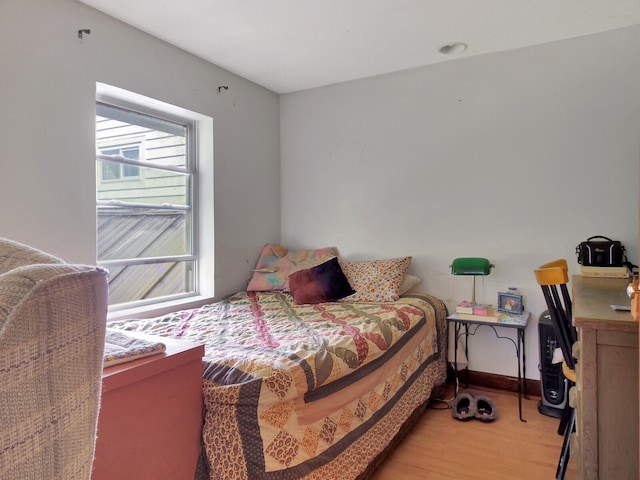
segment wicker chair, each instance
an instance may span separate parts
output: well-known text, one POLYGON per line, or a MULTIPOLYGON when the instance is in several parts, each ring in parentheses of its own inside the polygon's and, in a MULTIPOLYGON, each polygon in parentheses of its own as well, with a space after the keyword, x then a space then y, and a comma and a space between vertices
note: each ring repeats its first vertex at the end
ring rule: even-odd
POLYGON ((94 451, 100 394, 108 293, 106 271, 95 267, 68 264, 57 258, 19 243, 0 238, 0 401, 0 478, 16 480, 90 480, 94 451))

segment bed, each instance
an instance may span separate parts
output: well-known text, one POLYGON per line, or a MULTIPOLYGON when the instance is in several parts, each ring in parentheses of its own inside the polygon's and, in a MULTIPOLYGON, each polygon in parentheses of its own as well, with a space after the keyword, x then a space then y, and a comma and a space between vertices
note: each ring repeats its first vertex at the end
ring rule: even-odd
POLYGON ((199 342, 205 344, 203 397, 204 401, 203 453, 197 478, 266 480, 311 479, 365 479, 424 408, 434 387, 444 382, 446 374, 446 307, 441 300, 425 293, 396 294, 393 301, 361 301, 356 294, 336 300, 300 304, 297 292, 276 289, 241 291, 213 304, 152 319, 111 322, 109 327, 199 342))

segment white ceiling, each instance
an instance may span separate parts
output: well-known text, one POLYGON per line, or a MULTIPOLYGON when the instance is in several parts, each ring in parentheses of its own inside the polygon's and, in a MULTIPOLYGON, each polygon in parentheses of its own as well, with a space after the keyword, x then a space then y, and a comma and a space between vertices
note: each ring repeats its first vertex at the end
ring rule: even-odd
POLYGON ((640 23, 640 0, 231 0, 79 0, 82 2, 278 93, 286 93, 435 63, 453 59, 507 50, 610 30, 640 23), (442 55, 438 50, 442 46, 454 42, 468 43, 468 50, 456 55, 442 55))

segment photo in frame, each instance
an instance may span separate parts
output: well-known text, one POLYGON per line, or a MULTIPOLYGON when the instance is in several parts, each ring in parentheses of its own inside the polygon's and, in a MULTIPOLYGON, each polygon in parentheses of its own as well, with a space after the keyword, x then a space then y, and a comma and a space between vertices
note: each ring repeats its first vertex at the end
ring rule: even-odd
POLYGON ((523 299, 522 295, 514 293, 508 293, 498 292, 498 311, 500 312, 512 314, 522 314, 524 308, 523 305, 523 299))

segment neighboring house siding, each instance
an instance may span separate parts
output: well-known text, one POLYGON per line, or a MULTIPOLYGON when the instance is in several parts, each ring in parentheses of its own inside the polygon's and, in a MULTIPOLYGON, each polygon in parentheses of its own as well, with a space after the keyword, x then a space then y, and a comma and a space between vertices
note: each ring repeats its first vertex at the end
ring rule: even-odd
MULTIPOLYGON (((120 146, 134 145, 140 145, 140 159, 159 165, 171 165, 184 166, 184 160, 186 152, 185 137, 137 126, 128 125, 114 120, 97 118, 96 139, 99 150, 104 150, 120 146)), ((183 175, 160 171, 152 168, 139 168, 140 173, 139 177, 117 180, 103 180, 101 167, 97 169, 98 200, 141 201, 156 204, 166 203, 184 205, 186 192, 185 178, 183 175), (135 198, 130 196, 132 189, 137 191, 135 198), (144 190, 146 194, 140 196, 140 190, 144 190)))

